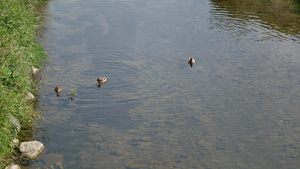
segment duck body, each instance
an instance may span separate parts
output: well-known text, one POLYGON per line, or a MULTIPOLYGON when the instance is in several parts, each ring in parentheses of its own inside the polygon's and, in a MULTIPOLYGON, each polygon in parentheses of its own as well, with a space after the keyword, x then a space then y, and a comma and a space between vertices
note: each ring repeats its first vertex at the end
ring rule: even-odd
POLYGON ((54 90, 57 94, 58 97, 59 95, 59 94, 62 90, 62 88, 59 84, 58 86, 56 86, 54 90))
POLYGON ((106 82, 107 81, 107 77, 103 76, 105 77, 101 77, 97 79, 99 85, 100 85, 106 82))
POLYGON ((56 86, 54 90, 56 93, 60 93, 62 91, 62 87, 59 85, 57 87, 56 86))
POLYGON ((189 57, 188 62, 188 63, 192 65, 193 64, 195 63, 195 59, 191 57, 189 57))

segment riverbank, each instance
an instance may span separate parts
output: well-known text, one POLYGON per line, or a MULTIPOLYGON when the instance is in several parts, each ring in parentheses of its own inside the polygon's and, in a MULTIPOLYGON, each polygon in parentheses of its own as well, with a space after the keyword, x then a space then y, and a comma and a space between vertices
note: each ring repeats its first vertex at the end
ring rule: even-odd
POLYGON ((12 156, 14 152, 11 143, 14 138, 18 138, 25 131, 32 128, 34 120, 39 114, 34 110, 34 101, 27 97, 28 93, 33 93, 37 92, 38 86, 42 79, 35 79, 32 74, 32 67, 41 67, 47 55, 37 40, 37 29, 41 23, 40 15, 38 12, 40 6, 43 5, 44 0, 1 0, 0 3, 0 80, 0 168, 4 168, 9 163, 14 160, 12 156), (11 121, 10 116, 15 117, 19 122, 21 130, 18 135, 16 127, 11 121))

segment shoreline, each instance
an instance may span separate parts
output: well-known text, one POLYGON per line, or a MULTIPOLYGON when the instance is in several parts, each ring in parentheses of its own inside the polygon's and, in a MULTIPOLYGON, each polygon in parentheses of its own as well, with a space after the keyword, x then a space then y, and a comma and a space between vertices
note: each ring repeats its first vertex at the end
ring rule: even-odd
POLYGON ((39 114, 34 108, 34 98, 30 98, 26 95, 32 95, 29 93, 36 93, 43 78, 35 79, 33 69, 35 67, 42 68, 47 55, 45 51, 38 40, 38 28, 43 25, 42 21, 40 11, 46 0, 28 0, 24 1, 20 0, 1 0, 0 3, 0 84, 0 164, 0 168, 3 168, 9 164, 17 161, 18 156, 19 155, 18 148, 13 148, 12 141, 17 138, 22 139, 34 126, 34 119, 38 118, 39 114), (18 127, 12 122, 11 117, 17 120, 18 127))

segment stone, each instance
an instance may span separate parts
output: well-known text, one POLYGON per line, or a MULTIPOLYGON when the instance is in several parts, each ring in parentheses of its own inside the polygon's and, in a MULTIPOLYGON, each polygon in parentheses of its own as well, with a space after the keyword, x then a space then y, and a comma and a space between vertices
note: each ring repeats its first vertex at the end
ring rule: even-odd
POLYGON ((22 142, 20 146, 20 153, 21 151, 24 155, 26 157, 30 159, 34 159, 39 156, 39 155, 42 151, 44 149, 44 145, 41 142, 37 141, 30 141, 26 142, 22 142))
POLYGON ((38 68, 32 67, 32 74, 34 75, 40 70, 38 68))
POLYGON ((21 167, 15 164, 12 164, 8 166, 4 169, 21 169, 21 167))
POLYGON ((126 155, 126 151, 125 151, 118 149, 119 150, 112 151, 110 154, 114 156, 118 156, 119 157, 124 155, 125 153, 126 155))
POLYGON ((10 113, 8 114, 8 118, 10 121, 11 125, 15 128, 16 132, 19 132, 20 130, 20 124, 18 120, 12 115, 10 113))
POLYGON ((299 127, 295 127, 292 129, 296 132, 300 132, 300 126, 299 127))
POLYGON ((139 138, 138 141, 143 142, 147 142, 151 141, 152 138, 147 136, 145 137, 139 138))
POLYGON ((16 147, 19 145, 19 140, 16 138, 14 138, 11 143, 11 147, 15 148, 16 147))
POLYGON ((33 94, 29 92, 28 92, 26 97, 31 100, 33 100, 35 98, 33 94))

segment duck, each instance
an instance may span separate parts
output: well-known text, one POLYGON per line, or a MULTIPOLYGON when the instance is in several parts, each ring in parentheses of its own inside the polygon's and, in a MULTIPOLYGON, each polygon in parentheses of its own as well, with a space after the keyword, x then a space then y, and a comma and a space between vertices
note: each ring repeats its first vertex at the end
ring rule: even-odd
POLYGON ((58 97, 59 95, 59 94, 62 90, 62 88, 59 84, 58 86, 56 86, 54 90, 57 94, 58 97))
POLYGON ((103 76, 104 77, 101 77, 97 79, 98 83, 99 86, 107 81, 107 77, 103 76))
POLYGON ((195 59, 191 57, 189 57, 188 62, 190 64, 191 68, 195 62, 195 59))

